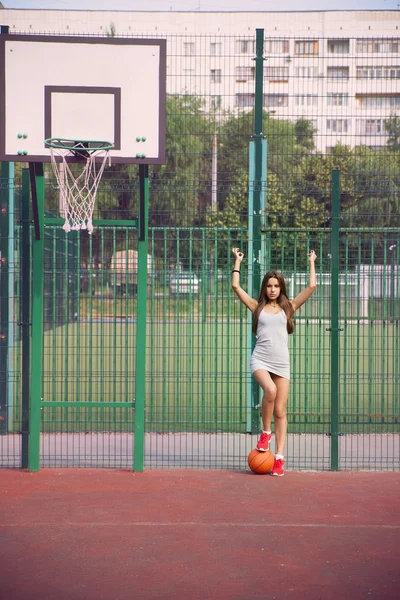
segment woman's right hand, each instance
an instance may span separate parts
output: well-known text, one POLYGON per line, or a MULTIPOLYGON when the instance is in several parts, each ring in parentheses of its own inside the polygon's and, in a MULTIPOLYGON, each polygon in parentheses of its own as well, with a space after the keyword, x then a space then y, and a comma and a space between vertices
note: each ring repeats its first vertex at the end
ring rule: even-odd
POLYGON ((244 256, 244 255, 240 250, 239 248, 234 248, 233 247, 232 252, 235 258, 236 261, 237 259, 240 263, 243 260, 244 256))

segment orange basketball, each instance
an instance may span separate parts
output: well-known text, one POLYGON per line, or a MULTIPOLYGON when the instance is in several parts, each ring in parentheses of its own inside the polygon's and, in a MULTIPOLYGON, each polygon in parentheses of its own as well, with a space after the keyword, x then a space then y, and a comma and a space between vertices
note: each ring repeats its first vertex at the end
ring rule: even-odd
POLYGON ((265 474, 270 473, 272 469, 274 464, 274 456, 272 452, 268 451, 259 451, 256 449, 252 450, 248 456, 248 464, 250 468, 254 473, 259 474, 265 474))

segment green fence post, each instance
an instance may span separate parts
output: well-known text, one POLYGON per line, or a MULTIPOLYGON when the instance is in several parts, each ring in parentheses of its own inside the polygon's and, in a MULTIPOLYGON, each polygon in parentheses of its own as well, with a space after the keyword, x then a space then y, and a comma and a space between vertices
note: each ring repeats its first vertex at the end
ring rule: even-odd
POLYGON ((22 185, 21 206, 20 210, 21 218, 21 236, 20 249, 21 253, 20 264, 20 320, 19 325, 21 329, 21 343, 22 347, 21 356, 21 369, 22 373, 21 390, 21 429, 22 433, 21 448, 21 467, 25 469, 29 467, 29 423, 31 354, 30 350, 31 340, 30 336, 31 318, 31 287, 30 272, 31 254, 30 231, 30 195, 29 170, 25 168, 22 171, 22 185))
POLYGON ((0 434, 6 434, 8 430, 8 407, 12 400, 8 395, 8 365, 9 333, 9 300, 10 294, 13 295, 13 289, 9 289, 9 251, 8 244, 10 232, 9 221, 9 205, 8 198, 10 182, 10 163, 1 163, 1 169, 0 210, 0 256, 1 260, 0 267, 0 373, 0 434))
POLYGON ((44 250, 44 180, 43 164, 39 163, 30 163, 30 175, 35 233, 33 244, 32 287, 32 344, 31 377, 30 409, 29 420, 29 471, 38 471, 40 464, 40 432, 42 388, 43 352, 43 294, 44 250))
POLYGON ((267 244, 268 220, 266 215, 267 203, 267 186, 268 164, 268 144, 265 138, 262 142, 262 166, 261 183, 260 206, 260 238, 261 236, 260 245, 261 245, 260 250, 261 254, 260 265, 261 273, 266 273, 269 267, 270 261, 270 253, 271 249, 267 244))
MULTIPOLYGON (((260 198, 260 209, 261 217, 259 221, 263 225, 258 227, 258 233, 260 237, 259 254, 260 258, 259 267, 265 270, 268 262, 267 258, 266 231, 266 221, 265 216, 266 200, 267 178, 267 141, 262 139, 262 169, 260 187, 261 187, 260 198)), ((248 204, 248 254, 249 258, 254 256, 254 195, 255 165, 255 144, 252 140, 249 145, 249 181, 248 204)), ((259 397, 258 384, 256 384, 252 378, 247 380, 247 407, 246 430, 248 433, 255 432, 259 429, 259 397)), ((248 341, 247 366, 248 366, 255 341, 252 331, 252 316, 250 312, 248 315, 248 341)), ((252 291, 253 297, 258 298, 259 290, 255 289, 253 273, 249 259, 248 271, 248 289, 252 291)), ((261 277, 259 272, 259 286, 261 277)))
POLYGON ((144 442, 145 408, 146 368, 146 315, 148 276, 148 204, 149 193, 148 165, 139 165, 139 212, 138 235, 138 277, 137 300, 136 337, 136 358, 135 403, 134 446, 134 471, 143 471, 144 465, 144 442))
MULTIPOLYGON (((254 140, 249 143, 249 180, 248 203, 248 277, 247 286, 253 295, 253 271, 251 263, 253 255, 253 247, 254 233, 253 229, 254 223, 253 214, 254 216, 253 203, 254 199, 253 195, 254 175, 254 140)), ((247 403, 246 426, 246 431, 250 433, 254 432, 256 426, 257 414, 260 410, 256 407, 259 403, 258 396, 253 398, 254 378, 247 378, 247 403)), ((249 363, 252 351, 254 347, 254 336, 252 332, 252 316, 249 312, 248 317, 248 329, 247 338, 248 342, 247 353, 247 366, 249 363)))
POLYGON ((14 398, 15 380, 15 337, 16 332, 15 313, 15 304, 16 300, 15 295, 15 269, 16 271, 15 259, 15 166, 13 162, 9 162, 7 166, 8 175, 7 198, 8 226, 8 327, 7 340, 8 338, 7 360, 8 362, 7 367, 8 371, 7 378, 7 395, 8 403, 7 412, 7 419, 8 431, 12 431, 14 426, 15 406, 14 398))
MULTIPOLYGON (((256 36, 255 81, 255 92, 254 141, 254 170, 253 193, 253 211, 250 217, 253 221, 252 228, 253 237, 252 250, 252 255, 249 254, 249 271, 252 272, 252 286, 251 293, 253 298, 258 298, 260 290, 261 240, 261 207, 263 164, 263 144, 262 146, 263 136, 262 130, 263 124, 263 79, 264 59, 263 55, 264 49, 264 29, 256 29, 256 36)), ((259 412, 258 408, 260 395, 259 386, 255 380, 252 380, 251 387, 251 432, 254 433, 258 431, 260 426, 259 419, 259 412)), ((252 338, 252 347, 254 347, 255 341, 254 336, 252 338)))
POLYGON ((331 470, 336 471, 339 469, 339 449, 338 445, 339 427, 339 264, 340 260, 339 251, 340 217, 340 170, 333 170, 331 186, 332 210, 331 245, 331 329, 331 434, 331 470))

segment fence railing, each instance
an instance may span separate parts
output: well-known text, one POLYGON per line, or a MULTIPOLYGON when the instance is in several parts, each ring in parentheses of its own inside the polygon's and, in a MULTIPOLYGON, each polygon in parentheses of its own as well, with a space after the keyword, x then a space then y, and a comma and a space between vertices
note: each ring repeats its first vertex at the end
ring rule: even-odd
MULTIPOLYGON (((247 313, 230 289, 231 246, 240 246, 247 256, 241 284, 252 291, 255 241, 261 246, 261 264, 283 272, 292 298, 307 281, 307 252, 313 247, 317 254, 318 290, 296 316, 296 332, 289 338, 292 363, 287 461, 291 468, 399 469, 399 330, 400 198, 398 114, 400 87, 396 40, 374 31, 375 40, 319 35, 312 39, 258 33, 265 55, 256 57, 263 66, 256 95, 255 31, 238 35, 167 33, 166 164, 149 167, 149 225, 146 336, 145 408, 141 417, 145 422, 144 458, 146 467, 246 467, 246 455, 254 445, 259 416, 248 369, 252 341, 247 313), (340 169, 340 214, 333 219, 331 175, 340 169), (249 213, 249 197, 256 189, 263 201, 258 214, 249 213), (263 151, 253 156, 256 111, 263 151)), ((139 212, 139 172, 136 166, 115 165, 105 170, 93 214, 96 220, 120 219, 125 225, 97 226, 92 236, 64 233, 54 221, 59 215, 60 195, 49 165, 44 165, 46 226, 44 231, 43 356, 40 460, 42 465, 132 466, 137 408, 135 394, 136 364, 145 347, 136 346, 138 281, 135 266, 139 242, 132 229, 139 212)), ((2 165, 0 228, 0 463, 18 468, 28 452, 29 422, 26 400, 30 393, 30 374, 23 366, 38 349, 30 347, 32 315, 33 232, 29 205, 22 203, 23 163, 2 165)), ((116 36, 139 35, 125 29, 117 22, 116 36)))
MULTIPOLYGON (((240 245, 246 254, 246 232, 200 228, 154 228, 150 230, 147 328, 146 417, 145 466, 175 466, 244 467, 247 447, 254 444, 256 432, 249 429, 249 413, 258 413, 249 396, 249 317, 230 289, 231 245, 240 245), (169 248, 169 253, 160 252, 160 248, 169 248)), ((382 237, 392 249, 399 242, 398 233, 374 230, 358 232, 354 242, 347 231, 341 232, 341 266, 338 289, 340 336, 338 398, 331 396, 331 333, 332 278, 328 268, 330 257, 322 253, 330 246, 331 231, 295 231, 291 230, 278 232, 283 245, 297 233, 319 253, 317 291, 296 317, 296 334, 289 337, 292 360, 291 392, 288 408, 289 434, 288 461, 299 468, 331 468, 332 403, 337 401, 340 442, 346 449, 357 441, 357 452, 339 454, 339 468, 398 468, 398 456, 395 451, 399 427, 399 366, 400 360, 398 282, 390 268, 393 255, 386 253, 386 263, 375 265, 375 236, 382 237), (350 264, 349 257, 362 249, 372 257, 370 266, 350 264)), ((112 258, 100 265, 80 267, 81 241, 50 226, 46 230, 45 277, 42 433, 41 464, 130 465, 132 458, 129 450, 135 427, 135 354, 141 350, 135 347, 136 311, 135 291, 128 288, 132 275, 126 263, 118 280, 111 266, 112 258)), ((13 363, 14 394, 8 407, 8 427, 0 443, 9 447, 3 455, 3 466, 18 466, 22 416, 21 395, 21 341, 15 317, 13 363)), ((306 284, 307 276, 300 262, 296 271, 292 252, 275 257, 271 266, 284 272, 291 298, 306 284)), ((99 248, 110 247, 116 251, 117 228, 98 228, 99 248)), ((127 229, 117 233, 127 247, 135 244, 127 229)), ((241 284, 246 288, 249 269, 244 268, 241 284)), ((20 310, 18 292, 15 296, 15 315, 20 310)))

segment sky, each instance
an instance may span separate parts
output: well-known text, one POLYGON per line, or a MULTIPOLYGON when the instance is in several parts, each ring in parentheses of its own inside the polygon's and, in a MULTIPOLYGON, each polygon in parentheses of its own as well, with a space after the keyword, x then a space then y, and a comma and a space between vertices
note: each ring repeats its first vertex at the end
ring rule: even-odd
POLYGON ((395 10, 400 9, 400 0, 258 0, 201 0, 148 0, 144 3, 144 0, 0 0, 4 8, 15 9, 22 9, 95 10, 115 10, 128 11, 132 10, 177 11, 213 11, 217 10, 228 11, 282 11, 305 10, 365 10, 388 9, 395 10))

